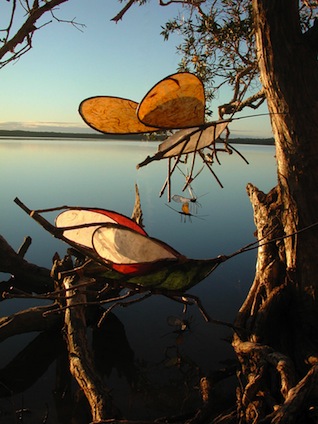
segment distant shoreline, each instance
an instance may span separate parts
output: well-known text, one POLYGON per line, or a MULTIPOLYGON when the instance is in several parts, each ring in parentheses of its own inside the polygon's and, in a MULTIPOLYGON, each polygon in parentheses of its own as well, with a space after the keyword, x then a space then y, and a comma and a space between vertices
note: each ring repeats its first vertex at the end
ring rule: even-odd
MULTIPOLYGON (((158 136, 154 139, 150 138, 145 138, 144 134, 128 135, 112 135, 88 133, 77 133, 55 132, 51 132, 47 131, 43 132, 36 131, 14 130, 0 130, 0 137, 17 138, 25 137, 30 138, 46 138, 89 139, 93 139, 102 141, 105 140, 112 140, 114 139, 123 140, 140 141, 144 136, 144 141, 162 141, 166 137, 158 136)), ((242 144, 265 145, 274 145, 274 138, 230 138, 229 142, 233 144, 242 144)))

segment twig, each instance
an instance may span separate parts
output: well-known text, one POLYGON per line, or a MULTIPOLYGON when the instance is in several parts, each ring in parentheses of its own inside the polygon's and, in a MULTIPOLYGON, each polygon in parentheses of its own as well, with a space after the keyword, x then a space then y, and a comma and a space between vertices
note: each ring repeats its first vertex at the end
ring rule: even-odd
POLYGON ((21 257, 23 258, 25 255, 32 242, 32 241, 31 237, 28 236, 24 239, 23 243, 18 250, 17 254, 21 257))
POLYGON ((115 17, 110 20, 115 22, 116 23, 123 18, 124 15, 130 8, 135 2, 135 0, 129 0, 127 4, 124 7, 115 17))

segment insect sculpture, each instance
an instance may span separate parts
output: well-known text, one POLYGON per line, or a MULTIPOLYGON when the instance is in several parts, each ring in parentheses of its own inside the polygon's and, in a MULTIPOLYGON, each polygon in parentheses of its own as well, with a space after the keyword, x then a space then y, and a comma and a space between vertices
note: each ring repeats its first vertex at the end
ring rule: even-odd
POLYGON ((80 270, 84 274, 97 276, 103 279, 104 284, 120 290, 128 289, 128 294, 123 295, 123 299, 142 294, 146 297, 153 294, 160 294, 186 305, 196 303, 206 320, 218 323, 224 322, 212 320, 205 311, 198 298, 186 292, 202 281, 222 263, 238 253, 227 256, 220 256, 210 259, 189 259, 164 242, 149 236, 143 228, 133 220, 119 213, 109 210, 98 208, 70 207, 66 206, 41 210, 31 210, 16 197, 15 202, 28 214, 55 237, 63 241, 87 258, 80 270), (54 225, 44 218, 45 212, 59 212, 55 218, 54 225), (92 263, 94 267, 94 275, 90 272, 92 263))
POLYGON ((189 201, 189 199, 183 197, 178 195, 174 195, 173 197, 172 195, 172 200, 177 201, 175 202, 181 203, 181 210, 176 209, 171 206, 168 204, 165 205, 175 212, 181 215, 181 222, 186 223, 188 219, 192 224, 192 217, 194 217, 198 219, 204 219, 203 216, 191 212, 191 208, 190 205, 192 205, 189 201))
POLYGON ((202 207, 201 203, 197 200, 201 197, 205 196, 205 194, 202 195, 198 197, 195 195, 193 190, 190 185, 189 187, 188 185, 189 193, 190 197, 183 196, 181 195, 175 194, 172 196, 172 200, 177 203, 181 203, 182 207, 182 211, 185 213, 190 213, 191 209, 196 215, 199 207, 202 207))
MULTIPOLYGON (((262 245, 259 240, 244 247, 229 255, 222 255, 209 259, 189 259, 164 242, 149 236, 143 228, 133 220, 119 213, 99 208, 72 207, 66 206, 40 210, 31 210, 16 197, 15 203, 52 235, 70 245, 86 259, 80 268, 71 270, 72 274, 78 272, 103 281, 104 285, 120 290, 128 289, 129 291, 114 300, 126 299, 133 296, 144 295, 141 299, 156 294, 163 295, 184 305, 196 304, 205 319, 218 324, 225 325, 237 330, 232 324, 210 318, 197 297, 186 292, 198 284, 215 270, 222 263, 237 255, 254 249, 262 245), (44 218, 43 214, 47 212, 62 211, 57 214, 54 225, 44 218)), ((314 224, 299 231, 306 230, 318 224, 314 224)), ((283 237, 291 237, 294 233, 283 237)), ((114 298, 107 301, 113 302, 114 298)))
POLYGON ((95 130, 108 134, 134 134, 151 133, 166 130, 178 130, 158 146, 158 152, 137 165, 137 169, 155 161, 168 158, 168 173, 161 194, 168 188, 168 201, 171 201, 171 176, 184 156, 192 154, 192 161, 188 185, 192 178, 196 157, 198 155, 222 188, 221 183, 212 169, 212 164, 214 159, 218 160, 218 153, 222 151, 231 154, 235 149, 229 145, 228 140, 229 131, 227 126, 233 119, 205 122, 205 110, 206 104, 204 88, 202 81, 192 73, 183 72, 171 75, 158 82, 144 97, 140 103, 127 99, 109 96, 96 96, 83 100, 79 107, 79 112, 84 121, 95 130), (223 141, 224 147, 219 149, 215 146, 218 141, 223 141), (225 140, 220 140, 221 133, 226 133, 225 140))
POLYGON ((201 173, 204 167, 202 167, 190 181, 188 175, 184 174, 182 170, 178 167, 179 171, 184 175, 186 182, 183 191, 187 188, 189 193, 189 198, 184 195, 174 194, 171 199, 175 202, 181 205, 181 210, 177 210, 167 204, 168 207, 181 215, 181 221, 185 223, 188 217, 190 222, 192 222, 191 217, 193 216, 201 219, 202 217, 197 216, 199 206, 201 209, 202 205, 198 201, 199 197, 205 196, 205 194, 201 195, 202 196, 197 197, 191 185, 193 180, 201 173))

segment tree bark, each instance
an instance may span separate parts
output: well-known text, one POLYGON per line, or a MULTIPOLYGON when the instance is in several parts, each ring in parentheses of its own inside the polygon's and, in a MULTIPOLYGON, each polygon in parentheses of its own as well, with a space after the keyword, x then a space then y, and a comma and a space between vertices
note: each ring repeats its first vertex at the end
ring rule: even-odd
MULTIPOLYGON (((278 171, 278 181, 284 212, 282 216, 286 234, 290 234, 296 230, 308 226, 317 220, 318 193, 317 189, 318 177, 318 170, 316 163, 318 152, 318 71, 317 53, 306 43, 306 39, 301 32, 299 18, 298 1, 281 0, 277 1, 253 0, 256 38, 261 79, 265 91, 275 139, 278 171)), ((316 292, 316 288, 311 284, 313 267, 318 271, 318 263, 314 259, 313 249, 308 248, 308 244, 317 246, 317 231, 303 233, 301 237, 289 238, 285 240, 286 248, 286 264, 289 269, 298 271, 301 283, 316 292), (304 263, 311 263, 310 267, 304 263)))
MULTIPOLYGON (((318 72, 317 52, 307 45, 300 27, 298 1, 276 0, 253 0, 255 21, 256 41, 262 82, 265 91, 275 138, 278 173, 278 191, 282 208, 277 213, 286 236, 317 222, 318 198, 318 169, 316 162, 318 155, 318 72)), ((293 288, 295 297, 294 330, 298 333, 297 350, 302 351, 300 360, 305 362, 308 355, 318 355, 318 309, 316 300, 318 287, 318 263, 316 256, 318 245, 318 227, 284 239, 284 251, 286 272, 285 283, 293 288)))
POLYGON ((258 239, 269 243, 259 248, 254 282, 247 298, 240 310, 235 325, 246 328, 248 336, 235 335, 233 345, 241 364, 241 388, 238 392, 239 417, 241 422, 308 422, 312 417, 312 402, 317 402, 318 322, 318 305, 316 300, 318 288, 318 263, 317 259, 318 239, 318 227, 300 231, 318 221, 318 168, 316 164, 318 153, 318 71, 317 53, 307 42, 301 31, 297 0, 253 0, 254 26, 261 79, 266 95, 275 140, 278 175, 278 185, 266 195, 250 184, 247 189, 253 207, 258 239))

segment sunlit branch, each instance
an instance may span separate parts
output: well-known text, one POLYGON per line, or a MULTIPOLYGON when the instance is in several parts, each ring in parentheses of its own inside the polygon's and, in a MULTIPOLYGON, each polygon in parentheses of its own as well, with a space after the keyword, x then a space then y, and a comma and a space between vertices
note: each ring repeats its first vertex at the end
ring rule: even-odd
POLYGON ((262 89, 256 93, 248 98, 242 101, 232 99, 232 101, 226 104, 219 106, 218 110, 220 118, 222 119, 224 115, 230 115, 234 113, 234 112, 238 112, 242 111, 245 107, 248 107, 254 109, 254 110, 258 108, 265 100, 265 94, 263 89, 262 89))
POLYGON ((308 9, 313 10, 314 8, 318 7, 318 1, 302 0, 302 2, 308 9))

